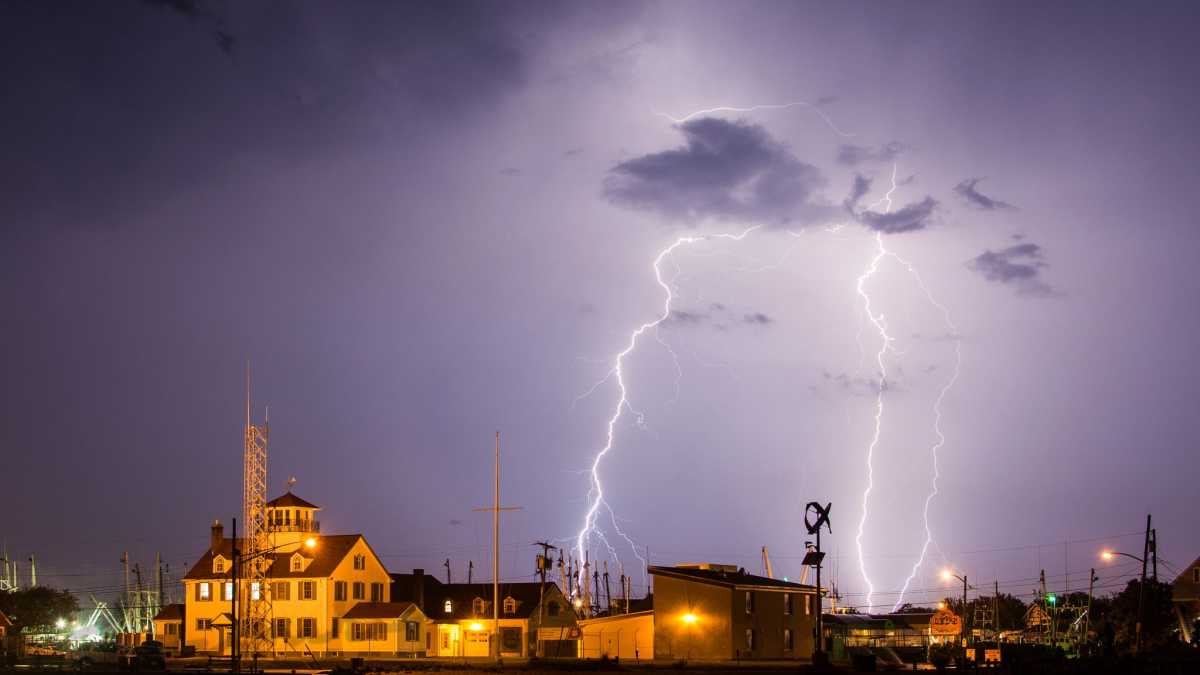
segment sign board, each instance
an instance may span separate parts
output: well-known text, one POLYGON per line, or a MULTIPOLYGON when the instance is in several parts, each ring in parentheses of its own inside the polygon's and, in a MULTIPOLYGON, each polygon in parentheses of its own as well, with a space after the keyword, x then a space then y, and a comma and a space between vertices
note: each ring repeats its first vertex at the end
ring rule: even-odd
POLYGON ((930 618, 930 634, 939 636, 958 635, 962 633, 962 619, 948 609, 940 609, 930 618))
POLYGON ((1001 659, 1001 650, 997 648, 991 649, 977 649, 977 661, 981 661, 985 663, 1000 663, 1001 659), (978 658, 981 653, 982 658, 978 658))

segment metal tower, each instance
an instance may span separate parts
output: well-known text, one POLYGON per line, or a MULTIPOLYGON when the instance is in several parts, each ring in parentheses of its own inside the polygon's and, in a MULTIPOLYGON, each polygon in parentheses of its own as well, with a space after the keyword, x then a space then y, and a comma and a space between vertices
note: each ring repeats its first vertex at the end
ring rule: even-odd
POLYGON ((273 641, 271 637, 272 610, 268 594, 267 571, 272 560, 267 552, 270 546, 266 520, 266 503, 269 415, 265 416, 262 427, 252 425, 250 411, 250 371, 247 363, 246 410, 244 450, 243 509, 244 536, 240 553, 241 560, 246 561, 240 571, 245 581, 240 614, 243 621, 241 634, 246 641, 250 652, 255 655, 261 652, 273 652, 273 641))

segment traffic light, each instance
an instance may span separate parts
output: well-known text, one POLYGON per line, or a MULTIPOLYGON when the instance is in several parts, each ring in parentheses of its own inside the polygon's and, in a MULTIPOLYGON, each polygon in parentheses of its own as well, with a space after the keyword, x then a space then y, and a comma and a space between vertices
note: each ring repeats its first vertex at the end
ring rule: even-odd
POLYGON ((1056 605, 1056 601, 1057 599, 1055 593, 1048 593, 1046 596, 1046 602, 1051 605, 1056 605))

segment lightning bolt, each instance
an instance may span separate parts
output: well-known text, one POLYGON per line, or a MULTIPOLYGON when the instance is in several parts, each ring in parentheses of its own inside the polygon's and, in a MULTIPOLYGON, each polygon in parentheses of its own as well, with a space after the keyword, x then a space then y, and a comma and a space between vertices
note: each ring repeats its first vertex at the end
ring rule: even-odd
POLYGON ((586 542, 593 533, 599 536, 615 560, 616 554, 596 524, 601 506, 608 511, 614 530, 626 540, 645 568, 645 562, 631 539, 620 530, 611 508, 605 500, 600 474, 600 467, 604 458, 613 448, 617 425, 627 410, 641 420, 641 415, 635 411, 630 403, 624 368, 625 358, 635 351, 641 337, 657 328, 670 317, 674 298, 672 286, 663 277, 662 264, 679 248, 702 242, 717 240, 741 241, 761 226, 753 226, 739 233, 723 233, 681 237, 659 252, 652 263, 656 281, 665 294, 661 313, 652 320, 642 324, 630 333, 625 348, 616 354, 612 367, 605 377, 590 389, 589 393, 605 382, 615 380, 620 395, 606 424, 606 441, 595 456, 590 468, 590 485, 588 493, 588 508, 584 517, 582 526, 576 537, 576 556, 583 561, 586 542))
POLYGON ((763 104, 744 107, 721 106, 695 111, 687 114, 682 117, 676 117, 660 112, 652 113, 668 120, 675 124, 682 124, 694 118, 715 113, 746 113, 764 110, 779 110, 800 107, 808 108, 818 115, 833 132, 842 137, 854 137, 854 133, 844 131, 838 128, 831 118, 824 113, 817 104, 800 101, 779 104, 763 104))
MULTIPOLYGON (((884 357, 887 352, 898 353, 892 345, 894 339, 888 335, 886 319, 882 313, 877 315, 872 312, 870 298, 865 289, 865 282, 876 273, 882 260, 889 257, 901 264, 912 276, 930 304, 941 313, 945 324, 955 344, 955 364, 953 373, 940 390, 933 406, 935 441, 930 450, 933 466, 933 476, 931 490, 923 503, 923 517, 925 537, 919 558, 914 564, 893 607, 893 612, 902 605, 904 596, 925 560, 930 545, 934 543, 929 518, 930 505, 938 493, 938 481, 940 477, 938 454, 947 441, 941 427, 943 401, 959 378, 962 363, 961 342, 957 327, 948 308, 936 299, 913 264, 884 247, 882 233, 876 232, 876 252, 865 272, 858 278, 857 291, 863 302, 865 314, 880 335, 882 344, 875 357, 880 378, 877 390, 874 433, 867 452, 867 484, 862 497, 863 508, 855 540, 858 553, 860 571, 868 588, 867 597, 868 612, 873 605, 874 586, 868 575, 863 554, 862 541, 868 510, 869 497, 874 487, 873 462, 875 449, 881 436, 881 425, 884 408, 884 393, 887 388, 887 374, 884 357)), ((897 188, 897 166, 893 164, 891 175, 891 186, 886 195, 868 208, 882 205, 886 214, 893 206, 892 196, 897 188)))
POLYGON ((933 477, 931 489, 924 502, 923 513, 925 532, 925 538, 919 558, 914 564, 893 608, 894 612, 903 604, 904 596, 924 561, 929 547, 934 542, 929 520, 929 511, 932 501, 938 494, 938 481, 940 477, 938 454, 947 441, 941 428, 943 400, 959 378, 962 363, 961 342, 957 327, 945 305, 937 301, 913 265, 892 252, 891 256, 907 269, 913 276, 929 302, 940 311, 955 345, 955 367, 952 375, 940 390, 934 404, 934 431, 936 439, 930 450, 933 467, 933 477))

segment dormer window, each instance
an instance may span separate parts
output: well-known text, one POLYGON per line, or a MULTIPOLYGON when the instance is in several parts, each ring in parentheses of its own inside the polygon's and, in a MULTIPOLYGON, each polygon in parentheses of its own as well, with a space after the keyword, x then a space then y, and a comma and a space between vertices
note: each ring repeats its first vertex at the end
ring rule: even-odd
POLYGON ((298 554, 294 554, 291 559, 290 569, 294 572, 298 572, 303 571, 304 565, 303 558, 298 554))
POLYGON ((485 611, 485 602, 482 598, 476 597, 473 601, 472 606, 474 615, 483 615, 485 611))
POLYGON ((223 574, 226 568, 225 561, 223 557, 218 555, 213 561, 213 574, 223 574))
POLYGON ((503 608, 504 614, 509 615, 515 614, 517 607, 517 603, 515 599, 510 596, 504 599, 503 604, 503 608))
POLYGON ((453 609, 453 605, 451 600, 448 599, 444 601, 444 612, 448 614, 452 613, 453 609))

